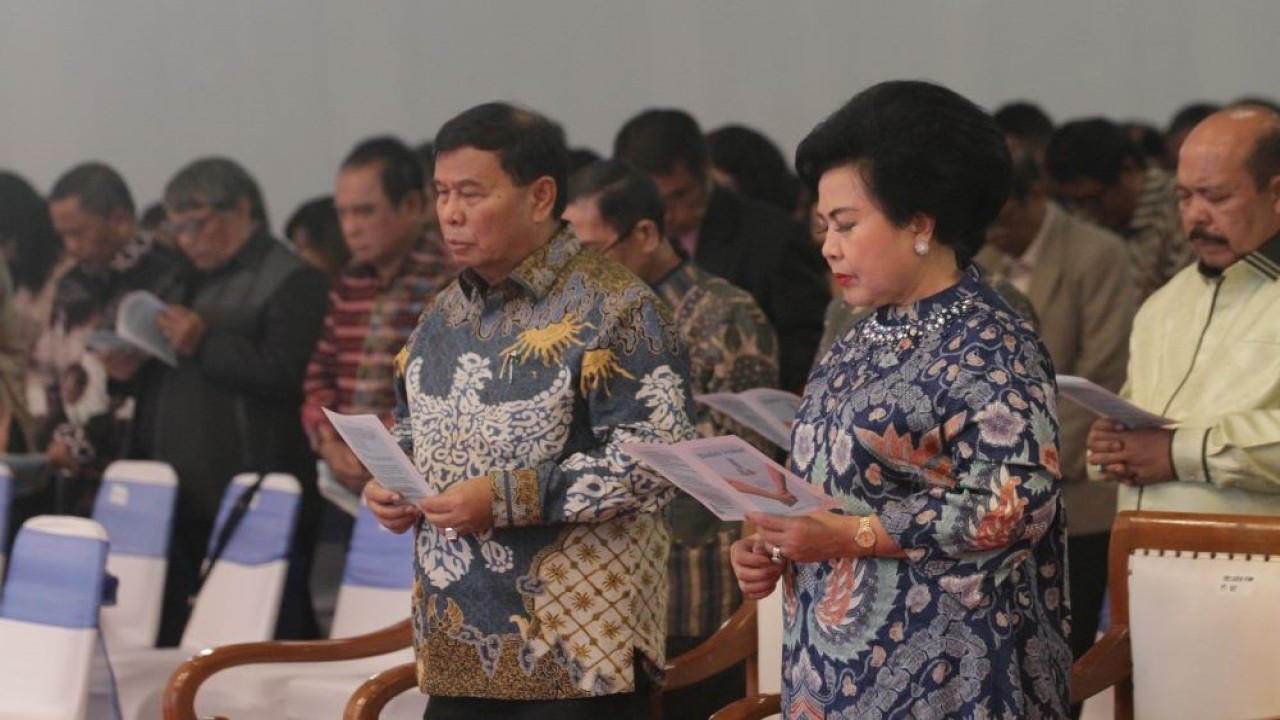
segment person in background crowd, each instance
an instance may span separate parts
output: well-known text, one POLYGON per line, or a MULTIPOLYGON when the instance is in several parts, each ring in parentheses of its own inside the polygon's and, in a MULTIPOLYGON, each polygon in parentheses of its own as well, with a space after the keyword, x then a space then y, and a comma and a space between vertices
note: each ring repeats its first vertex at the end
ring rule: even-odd
MULTIPOLYGON (((72 266, 73 260, 64 257, 61 239, 54 228, 46 202, 25 179, 12 172, 0 171, 0 250, 7 265, 13 289, 11 304, 17 323, 18 342, 30 362, 37 340, 49 325, 57 280, 72 266)), ((41 378, 29 368, 24 384, 30 400, 28 410, 41 421, 47 415, 41 378)), ((43 447, 21 447, 20 450, 37 451, 43 447)))
POLYGON ((163 245, 176 248, 176 239, 172 237, 167 228, 167 216, 162 202, 155 202, 145 208, 139 218, 139 224, 143 232, 147 233, 155 240, 163 245))
POLYGON ((425 214, 421 167, 409 147, 391 137, 375 137, 359 143, 345 158, 337 175, 334 202, 344 243, 352 259, 330 292, 329 310, 305 376, 302 422, 313 448, 339 483, 358 496, 370 475, 325 417, 324 408, 347 414, 374 413, 390 425, 395 404, 393 358, 404 346, 428 301, 456 274, 453 266, 438 243, 424 233, 425 214))
POLYGON ((994 120, 1006 136, 1014 137, 1041 167, 1045 167, 1045 154, 1055 126, 1050 116, 1037 104, 1025 100, 1006 103, 993 113, 994 120))
MULTIPOLYGON (((570 178, 569 205, 563 213, 582 246, 618 262, 641 278, 671 307, 679 334, 690 354, 691 388, 694 395, 778 386, 777 336, 750 294, 699 268, 663 234, 664 203, 649 176, 621 161, 611 159, 586 166, 570 178)), ((723 624, 742 601, 729 564, 729 547, 742 534, 740 522, 720 521, 698 501, 682 492, 666 508, 672 531, 672 552, 666 569, 669 592, 667 623, 667 656, 672 657, 693 648, 723 624)), ((719 677, 676 692, 663 703, 667 720, 703 718, 745 694, 742 668, 734 668, 719 677)), ((771 444, 700 404, 695 420, 699 436, 708 437, 732 433, 751 439, 767 454, 776 452, 771 444)))
MULTIPOLYGON (((986 231, 986 243, 975 259, 1028 294, 1039 319, 1039 334, 1050 353, 1056 372, 1084 377, 1114 392, 1124 384, 1132 319, 1137 307, 1137 293, 1129 273, 1125 243, 1112 233, 1068 213, 1051 201, 1039 165, 1013 140, 1012 191, 1002 210, 986 231)), ((1056 404, 1061 433, 1062 492, 1069 520, 1068 564, 1071 574, 1069 587, 1073 617, 1070 639, 1074 658, 1082 655, 1095 641, 1107 580, 1108 549, 1116 502, 1114 486, 1089 480, 1085 465, 1086 438, 1095 414, 1062 396, 1056 404)))
POLYGON ((719 185, 748 197, 775 206, 795 218, 801 202, 801 186, 778 147, 762 133, 741 125, 727 125, 708 133, 706 137, 711 162, 710 175, 719 185))
POLYGON ((98 480, 106 465, 121 454, 128 417, 120 415, 129 398, 145 404, 150 400, 138 396, 149 387, 148 379, 160 372, 161 361, 132 346, 121 347, 114 333, 120 301, 130 292, 144 290, 167 302, 180 299, 187 266, 179 251, 161 245, 138 227, 132 196, 122 177, 113 168, 95 161, 72 167, 55 182, 48 201, 53 224, 74 264, 57 282, 50 323, 36 344, 35 361, 43 380, 48 416, 39 441, 50 464, 75 481, 65 510, 87 515, 91 509, 98 480), (112 339, 104 345, 99 336, 105 332, 112 339))
MULTIPOLYGON (((27 408, 25 381, 27 360, 25 349, 20 340, 17 317, 14 312, 13 291, 7 263, 0 263, 0 455, 8 452, 12 435, 14 447, 34 447, 35 424, 27 408)), ((7 538, 0 538, 0 542, 7 542, 7 538)))
POLYGON ((1172 177, 1160 168, 1146 164, 1140 151, 1122 127, 1104 118, 1090 118, 1067 123, 1054 132, 1046 156, 1052 196, 1066 209, 1113 231, 1126 241, 1132 273, 1142 300, 1146 298, 1193 259, 1194 253, 1182 234, 1172 177))
POLYGON ((656 109, 643 112, 629 120, 615 137, 614 158, 625 160, 650 175, 662 195, 666 209, 665 218, 666 231, 705 270, 749 292, 767 315, 779 338, 782 388, 795 391, 802 388, 822 331, 822 315, 830 294, 823 275, 821 258, 808 233, 785 212, 716 186, 711 179, 707 143, 696 121, 682 110, 656 109))
POLYGON ((1181 271, 1142 306, 1134 322, 1127 380, 1121 395, 1137 405, 1177 422, 1177 428, 1127 429, 1108 419, 1095 422, 1088 436, 1089 462, 1103 480, 1119 482, 1119 508, 1238 514, 1280 514, 1280 355, 1275 350, 1280 340, 1280 196, 1280 115, 1258 106, 1236 106, 1215 113, 1194 128, 1180 150, 1177 189, 1183 225, 1199 262, 1181 271))
POLYGON ((300 258, 323 272, 332 279, 336 279, 346 267, 352 256, 343 238, 332 196, 325 195, 306 201, 297 208, 287 221, 285 229, 286 238, 300 258))
POLYGON ((1206 118, 1221 109, 1221 105, 1205 102, 1195 102, 1178 109, 1171 118, 1165 133, 1165 153, 1163 165, 1168 172, 1176 172, 1179 150, 1186 137, 1194 127, 1206 118))
POLYGON ((179 488, 159 644, 176 645, 186 624, 188 596, 196 584, 221 498, 232 477, 241 472, 288 472, 300 479, 303 494, 277 637, 311 637, 316 633, 307 583, 319 505, 313 456, 300 422, 303 374, 319 335, 327 308, 328 279, 269 234, 265 207, 256 182, 238 163, 224 158, 202 158, 180 169, 167 184, 163 198, 175 239, 196 270, 182 303, 169 305, 156 321, 176 352, 178 363, 159 376, 155 409, 136 419, 136 455, 168 462, 177 470, 179 488))

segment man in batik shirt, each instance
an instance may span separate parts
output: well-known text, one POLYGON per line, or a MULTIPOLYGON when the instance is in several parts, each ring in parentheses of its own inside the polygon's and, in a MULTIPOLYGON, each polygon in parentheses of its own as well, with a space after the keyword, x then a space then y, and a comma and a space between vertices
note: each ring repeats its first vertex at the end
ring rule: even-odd
MULTIPOLYGON (((563 217, 570 221, 581 244, 626 267, 651 286, 672 307, 679 331, 689 351, 693 393, 739 392, 759 387, 777 387, 779 368, 776 336, 765 315, 748 293, 699 268, 664 235, 664 203, 652 179, 621 160, 597 162, 576 172, 570 183, 570 203, 563 217)), ((682 493, 667 507, 673 535, 668 571, 669 593, 667 651, 671 656, 688 650, 714 633, 742 601, 729 561, 729 548, 741 534, 741 523, 721 521, 689 495, 682 493)), ((663 705, 668 719, 704 718, 745 693, 743 672, 730 670, 724 676, 691 687, 663 705)), ((703 438, 731 433, 749 438, 769 454, 778 449, 702 405, 697 406, 697 432, 703 438)))
POLYGON ((675 489, 621 451, 620 442, 668 443, 693 437, 687 367, 671 315, 650 289, 623 268, 581 248, 562 221, 567 155, 556 127, 541 115, 493 102, 470 109, 446 123, 437 136, 434 184, 445 247, 463 271, 429 305, 398 361, 396 436, 436 494, 414 505, 402 504, 374 478, 363 493, 373 512, 393 532, 416 527, 414 622, 420 688, 432 697, 425 718, 590 718, 628 716, 645 711, 645 675, 664 665, 667 530, 659 513, 675 489))
POLYGON ((51 464, 79 482, 74 487, 66 510, 88 513, 95 495, 96 483, 107 464, 121 454, 129 397, 145 409, 150 403, 151 384, 160 371, 160 362, 116 339, 104 344, 102 331, 114 330, 120 301, 133 290, 147 290, 167 301, 177 300, 185 284, 186 264, 177 251, 159 244, 138 227, 131 192, 117 171, 101 163, 89 162, 70 169, 54 183, 49 203, 53 223, 75 265, 58 281, 50 324, 38 340, 34 357, 43 376, 48 418, 39 442, 51 464))

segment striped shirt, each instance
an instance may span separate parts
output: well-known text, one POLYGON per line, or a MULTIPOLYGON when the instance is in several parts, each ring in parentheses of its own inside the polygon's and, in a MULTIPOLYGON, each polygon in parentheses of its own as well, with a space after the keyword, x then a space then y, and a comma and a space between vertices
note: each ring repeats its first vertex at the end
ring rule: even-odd
POLYGON ((372 268, 368 266, 349 268, 336 281, 330 293, 330 309, 325 319, 322 334, 307 368, 304 383, 303 427, 314 442, 319 428, 328 424, 321 408, 327 408, 343 413, 371 413, 382 417, 389 425, 395 405, 393 361, 417 323, 427 301, 456 275, 456 270, 442 249, 438 236, 428 235, 420 247, 410 253, 398 274, 389 283, 383 283, 372 268))

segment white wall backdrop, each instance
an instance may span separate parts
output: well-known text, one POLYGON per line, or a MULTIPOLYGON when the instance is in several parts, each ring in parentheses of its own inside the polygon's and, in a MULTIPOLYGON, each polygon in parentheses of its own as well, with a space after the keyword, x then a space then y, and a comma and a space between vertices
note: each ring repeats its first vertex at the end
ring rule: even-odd
POLYGON ((1173 109, 1192 99, 1229 100, 1244 94, 1280 95, 1274 65, 1280 2, 1233 0, 896 0, 308 0, 0 0, 0 165, 22 173, 42 190, 74 162, 97 157, 124 172, 141 204, 151 202, 177 167, 202 154, 225 154, 243 162, 262 184, 276 229, 300 200, 329 190, 337 163, 357 138, 388 131, 416 144, 459 110, 490 99, 513 99, 553 116, 564 124, 573 143, 608 153, 615 129, 633 113, 650 106, 681 106, 691 111, 707 129, 736 120, 766 131, 789 153, 812 125, 861 88, 880 80, 911 77, 939 80, 987 107, 1022 96, 1037 100, 1059 121, 1087 114, 1148 119, 1163 127, 1173 109))

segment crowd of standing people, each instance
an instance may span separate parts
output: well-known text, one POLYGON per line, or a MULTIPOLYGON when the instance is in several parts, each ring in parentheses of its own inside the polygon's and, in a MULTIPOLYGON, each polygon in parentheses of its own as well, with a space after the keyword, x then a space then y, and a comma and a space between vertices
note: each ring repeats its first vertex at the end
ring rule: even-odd
MULTIPOLYGON (((1092 644, 1105 594, 1107 541, 1116 506, 1273 513, 1280 482, 1274 297, 1280 262, 1280 115, 1263 101, 1187 106, 1164 133, 1094 117, 1055 126, 1033 103, 1013 102, 991 113, 935 83, 901 80, 866 88, 816 126, 796 151, 795 173, 767 137, 738 124, 707 133, 682 109, 647 109, 621 126, 609 160, 569 148, 562 127, 532 110, 493 102, 457 114, 417 151, 387 135, 359 141, 335 171, 332 194, 302 204, 275 238, 258 183, 242 164, 224 157, 197 158, 169 179, 158 209, 140 214, 124 178, 94 161, 67 170, 44 196, 13 172, 0 177, 0 452, 39 458, 45 487, 19 502, 19 512, 89 512, 101 472, 115 458, 161 459, 176 468, 180 487, 158 645, 179 641, 223 492, 237 472, 291 472, 305 488, 277 637, 308 638, 318 633, 309 580, 327 511, 317 487, 326 482, 364 500, 389 530, 415 532, 413 618, 420 687, 431 696, 427 718, 641 716, 666 659, 705 641, 742 601, 784 592, 784 714, 793 718, 890 716, 911 705, 915 716, 1068 717, 1070 663, 1092 644), (841 502, 839 509, 800 517, 751 515, 753 531, 721 521, 620 448, 624 442, 666 443, 738 433, 841 502), (322 411, 378 414, 434 491, 411 505, 370 476, 322 411), (804 396, 789 447, 780 448, 693 401, 698 393, 782 387, 804 396), (1058 396, 1056 374, 1081 375, 1181 424, 1175 429, 1127 430, 1058 396), (166 354, 111 341, 123 298, 140 290, 164 304, 154 321, 166 354)), ((669 707, 669 717, 703 717, 742 694, 740 678, 723 676, 669 707)))

